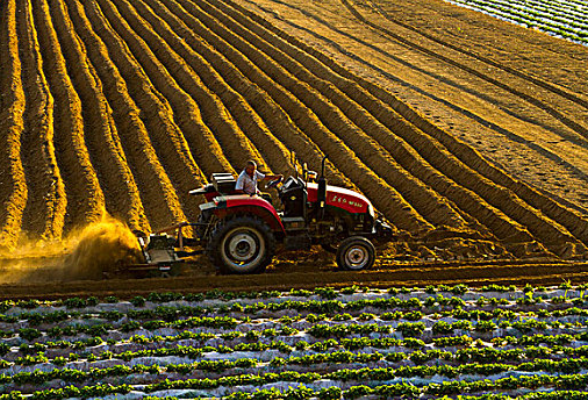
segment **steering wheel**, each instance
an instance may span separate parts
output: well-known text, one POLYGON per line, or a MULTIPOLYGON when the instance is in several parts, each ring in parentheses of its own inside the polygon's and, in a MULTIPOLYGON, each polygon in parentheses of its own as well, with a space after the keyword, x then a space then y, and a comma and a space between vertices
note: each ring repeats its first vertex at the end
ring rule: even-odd
POLYGON ((270 182, 266 185, 267 190, 268 189, 276 187, 278 184, 282 182, 283 178, 284 177, 281 177, 277 179, 270 182))

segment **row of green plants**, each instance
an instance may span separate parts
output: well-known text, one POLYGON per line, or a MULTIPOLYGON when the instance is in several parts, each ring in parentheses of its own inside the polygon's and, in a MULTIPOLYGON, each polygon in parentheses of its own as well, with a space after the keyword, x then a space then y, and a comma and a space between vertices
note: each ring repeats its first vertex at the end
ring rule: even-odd
MULTIPOLYGON (((184 330, 175 335, 164 336, 156 335, 148 338, 143 335, 133 335, 127 340, 137 343, 175 342, 180 340, 191 339, 203 341, 216 338, 231 340, 243 337, 249 340, 256 340, 261 337, 290 336, 295 334, 299 331, 287 325, 298 320, 303 316, 293 317, 284 316, 277 321, 284 325, 278 329, 269 328, 260 331, 253 329, 247 332, 231 331, 217 334, 209 332, 195 332, 184 330)), ((43 343, 36 341, 42 334, 40 330, 29 328, 23 328, 17 332, 32 344, 22 343, 19 348, 22 353, 43 351, 56 348, 61 349, 70 348, 79 350, 104 343, 115 344, 114 340, 104 339, 99 335, 84 339, 74 341, 60 340, 43 343)), ((520 344, 557 344, 570 343, 577 340, 588 340, 588 332, 578 334, 534 335, 496 337, 491 340, 493 344, 513 345, 520 344)), ((435 322, 431 329, 435 335, 455 334, 457 330, 478 331, 482 332, 489 328, 495 328, 492 324, 483 324, 484 319, 473 326, 470 321, 459 321, 452 323, 441 321, 435 322)), ((513 325, 520 330, 525 331, 546 327, 546 325, 537 325, 533 320, 528 321, 518 321, 513 324, 507 321, 503 321, 498 324, 498 328, 509 328, 513 325)), ((114 329, 113 325, 102 324, 81 329, 79 333, 94 334, 107 334, 110 329, 114 329)), ((57 337, 63 335, 72 336, 78 332, 73 326, 57 330, 51 329, 46 334, 51 337, 57 337)), ((407 334, 423 332, 423 324, 413 325, 405 324, 396 329, 407 334)), ((164 322, 155 320, 144 323, 143 328, 152 331, 168 324, 164 322)), ((554 321, 547 325, 554 327, 560 327, 578 328, 577 324, 564 324, 554 321)), ((0 356, 4 355, 11 349, 7 343, 0 343, 0 356)), ((305 318, 314 322, 324 321, 323 315, 315 316, 311 314, 305 318)), ((345 314, 340 314, 331 319, 339 321, 345 321, 351 319, 345 314)), ((314 327, 316 335, 329 332, 320 325, 318 329, 314 327)), ((433 338, 433 342, 444 341, 448 338, 433 338)), ((131 325, 126 325, 125 331, 130 330, 131 325)), ((391 319, 398 319, 394 312, 391 319)), ((385 314, 380 317, 386 319, 385 314)))
MULTIPOLYGON (((147 337, 143 335, 134 335, 129 338, 128 342, 144 344, 165 342, 171 343, 187 339, 197 340, 203 343, 208 340, 218 338, 228 341, 238 338, 244 338, 248 340, 257 340, 261 337, 292 336, 299 331, 286 325, 279 329, 249 330, 248 332, 232 331, 217 334, 209 332, 195 332, 184 330, 175 335, 162 336, 158 335, 147 337)), ((96 336, 85 339, 73 341, 61 340, 42 343, 34 340, 42 334, 37 330, 25 330, 21 332, 32 344, 22 343, 17 350, 24 354, 35 353, 53 349, 68 349, 81 350, 106 343, 112 345, 116 344, 115 340, 96 336)), ((547 335, 543 334, 515 336, 499 336, 491 339, 492 344, 496 346, 532 345, 545 344, 570 344, 576 341, 588 341, 588 331, 576 334, 563 334, 547 335)), ((472 324, 467 321, 458 321, 454 323, 448 323, 444 321, 438 321, 432 326, 432 330, 435 335, 455 334, 455 330, 472 330, 472 324)), ((449 336, 433 337, 431 341, 435 346, 463 345, 474 340, 469 336, 449 336)), ((359 343, 367 338, 362 337, 350 339, 341 339, 340 344, 347 349, 353 343, 359 343)), ((419 324, 415 328, 406 325, 399 327, 407 333, 420 332, 423 326, 419 324)), ((533 322, 519 322, 515 324, 522 330, 527 330, 536 327, 533 322)), ((402 345, 403 341, 393 338, 374 339, 374 341, 385 341, 391 345, 402 345)), ((0 343, 0 356, 7 354, 12 347, 6 343, 0 343)), ((484 331, 484 323, 476 325, 478 331, 484 331)), ((503 322, 498 325, 504 328, 511 327, 503 322)), ((107 331, 109 330, 102 326, 107 331)))
MULTIPOLYGON (((182 306, 178 307, 160 306, 154 309, 142 310, 131 310, 126 313, 111 311, 91 314, 68 313, 61 311, 44 314, 30 313, 14 316, 0 315, 1 322, 18 324, 22 326, 24 321, 28 321, 32 327, 44 323, 54 324, 61 323, 56 327, 48 328, 46 333, 52 337, 81 333, 98 328, 83 326, 72 319, 92 320, 101 319, 114 322, 126 320, 119 328, 129 331, 135 326, 141 326, 140 321, 146 321, 143 325, 154 324, 153 318, 162 318, 168 327, 180 326, 184 323, 193 324, 200 318, 200 323, 212 328, 229 328, 235 324, 252 322, 251 317, 247 316, 238 319, 225 315, 229 313, 247 313, 254 314, 261 310, 273 312, 288 310, 295 310, 299 312, 298 317, 280 318, 279 322, 287 324, 305 319, 312 323, 322 319, 331 319, 335 321, 345 321, 357 318, 360 322, 379 318, 385 321, 404 319, 415 321, 421 319, 426 315, 419 309, 428 308, 436 318, 449 317, 473 321, 498 319, 513 320, 523 317, 558 318, 569 316, 588 318, 588 309, 572 306, 555 309, 541 308, 535 311, 517 312, 508 308, 495 307, 490 310, 476 309, 464 309, 465 303, 462 299, 453 297, 448 299, 439 295, 435 298, 430 297, 422 301, 416 298, 404 301, 396 299, 361 300, 344 303, 332 300, 299 302, 287 301, 280 303, 258 303, 244 307, 237 303, 215 310, 198 307, 182 306), (367 306, 385 311, 379 314, 359 312, 367 306), (398 308, 407 308, 413 311, 390 311, 398 308), (224 316, 204 317, 204 315, 225 314, 224 316), (63 321, 71 322, 71 326, 64 326, 63 321), (319 318, 311 312, 320 311, 319 318), (454 307, 447 310, 435 307, 454 307)), ((15 335, 15 330, 0 330, 0 337, 8 338, 15 335)), ((35 328, 25 328, 32 332, 35 328)), ((481 297, 478 302, 485 301, 481 297)), ((98 322, 95 326, 101 326, 98 322)), ((553 297, 554 302, 558 299, 553 297)))
MULTIPOLYGON (((586 323, 574 322, 563 323, 559 321, 546 322, 533 319, 520 320, 512 322, 502 321, 497 324, 495 322, 482 320, 475 323, 465 319, 451 323, 440 321, 435 322, 431 328, 434 334, 453 334, 457 332, 470 331, 482 333, 490 333, 498 329, 515 329, 525 334, 535 330, 562 329, 577 330, 585 327, 586 323)), ((348 336, 352 334, 381 333, 388 334, 392 332, 400 332, 405 337, 419 337, 424 333, 426 326, 424 322, 401 322, 394 329, 389 325, 381 325, 376 323, 370 324, 339 324, 335 325, 319 324, 315 324, 306 331, 316 338, 337 337, 339 338, 348 336)))
MULTIPOLYGON (((399 385, 401 391, 393 390, 387 394, 396 396, 408 394, 417 395, 421 394, 438 395, 445 395, 492 390, 511 390, 524 387, 534 389, 542 387, 555 387, 559 389, 584 389, 588 384, 588 374, 555 375, 532 375, 517 377, 508 377, 492 381, 484 379, 468 381, 458 380, 448 381, 441 383, 432 383, 421 387, 403 384, 399 385)), ((202 379, 171 381, 167 381, 145 386, 145 392, 174 389, 210 389, 222 386, 228 387, 246 385, 260 386, 271 382, 288 381, 310 383, 320 379, 329 379, 334 378, 345 379, 339 371, 325 374, 311 373, 300 373, 290 371, 279 373, 270 373, 262 375, 238 375, 214 379, 202 379)), ((377 369, 373 378, 368 372, 362 375, 364 380, 376 380, 380 372, 377 369)), ((350 380, 358 380, 352 371, 347 371, 350 380)))
MULTIPOLYGON (((378 368, 367 367, 356 369, 342 368, 334 372, 321 375, 325 379, 341 381, 387 381, 399 378, 410 378, 415 377, 430 378, 436 375, 454 379, 464 375, 475 375, 488 376, 511 371, 538 372, 547 372, 551 374, 572 374, 577 373, 588 367, 588 358, 582 357, 578 359, 551 360, 547 359, 536 359, 530 362, 516 364, 494 363, 481 364, 477 363, 457 365, 425 365, 378 368)), ((13 375, 0 374, 0 384, 31 385, 40 385, 56 379, 69 383, 80 383, 96 381, 111 377, 123 377, 133 374, 148 374, 177 373, 186 375, 196 372, 224 373, 228 370, 259 367, 261 363, 255 359, 244 358, 231 361, 225 360, 213 361, 205 360, 189 364, 170 364, 163 366, 154 365, 148 366, 138 364, 131 367, 120 365, 101 369, 93 368, 88 371, 66 368, 45 372, 38 370, 30 372, 20 372, 13 375)), ((378 362, 385 357, 378 353, 358 354, 346 352, 331 353, 285 359, 277 358, 271 361, 270 365, 277 368, 287 365, 311 366, 323 363, 336 363, 341 364, 378 362)))
MULTIPOLYGON (((384 349, 396 348, 402 346, 411 351, 407 352, 395 351, 377 357, 393 362, 408 359, 417 364, 421 364, 433 360, 466 362, 518 361, 540 357, 563 357, 580 358, 588 355, 588 346, 571 347, 567 345, 537 346, 533 345, 507 349, 488 347, 482 342, 461 336, 454 338, 437 338, 438 343, 459 347, 451 351, 436 349, 427 349, 423 340, 407 338, 401 341, 391 338, 372 339, 368 338, 362 338, 335 340, 331 339, 311 344, 301 340, 292 346, 278 340, 274 340, 269 343, 254 342, 250 343, 242 343, 232 346, 227 346, 222 344, 215 346, 191 346, 185 345, 152 349, 130 350, 115 352, 108 350, 97 353, 86 351, 75 353, 70 353, 66 356, 59 356, 49 359, 44 352, 15 358, 13 363, 6 360, 0 360, 0 368, 6 368, 12 365, 34 365, 44 363, 51 363, 55 365, 64 365, 69 361, 87 360, 89 362, 106 359, 120 359, 127 362, 139 357, 157 357, 176 356, 198 359, 210 352, 226 353, 241 352, 260 352, 270 350, 276 350, 284 354, 290 354, 295 351, 311 351, 322 352, 343 349, 348 352, 360 350, 369 347, 384 349)), ((303 356, 320 360, 323 354, 303 356)))
POLYGON ((548 18, 536 15, 532 12, 525 11, 521 11, 510 6, 500 6, 490 1, 476 0, 451 0, 457 3, 471 6, 475 9, 485 11, 492 15, 499 16, 514 22, 531 27, 536 27, 543 31, 550 33, 569 39, 588 44, 588 30, 573 21, 568 21, 564 22, 573 27, 561 26, 561 19, 552 15, 548 18))
MULTIPOLYGON (((302 385, 296 388, 290 388, 282 393, 275 388, 258 390, 252 393, 237 392, 223 397, 226 400, 302 400, 314 398, 321 400, 337 400, 348 399, 352 397, 354 393, 366 391, 366 389, 357 387, 357 389, 342 390, 335 387, 313 391, 302 385)), ((441 400, 520 400, 588 400, 588 392, 582 391, 578 391, 560 390, 562 391, 540 392, 532 392, 527 394, 512 396, 505 394, 485 394, 480 396, 466 395, 460 395, 456 397, 443 396, 436 399, 441 400)), ((147 396, 142 400, 179 400, 178 398, 170 396, 164 398, 147 396)), ((192 400, 212 400, 216 398, 205 397, 205 398, 199 397, 192 400)), ((371 394, 375 395, 374 391, 370 390, 371 394)))
MULTIPOLYGON (((467 320, 460 320, 453 323, 438 320, 431 328, 434 335, 446 335, 466 332, 475 332, 481 335, 492 333, 499 328, 504 329, 512 328, 524 333, 551 328, 566 328, 572 331, 585 327, 579 323, 562 323, 558 321, 547 322, 531 319, 522 321, 511 322, 503 321, 498 324, 491 321, 480 321, 474 324, 467 320)), ((424 332, 427 326, 422 322, 401 322, 394 328, 389 325, 381 325, 376 323, 356 324, 358 323, 330 325, 318 323, 309 328, 305 331, 316 338, 345 338, 350 335, 389 334, 400 332, 404 338, 420 337, 424 332)), ((94 336, 85 340, 70 342, 63 340, 44 344, 36 341, 41 335, 41 331, 30 328, 22 328, 18 333, 24 338, 34 344, 22 343, 19 348, 22 353, 44 351, 50 348, 62 348, 83 349, 89 346, 95 346, 102 343, 101 335, 106 336, 113 327, 108 324, 89 327, 79 327, 81 331, 94 336)), ((203 327, 217 327, 218 323, 223 330, 230 324, 233 328, 237 325, 233 321, 196 318, 182 320, 169 324, 162 321, 152 321, 154 324, 143 324, 144 329, 153 330, 166 326, 176 329, 183 329, 203 327)), ((282 336, 291 336, 300 332, 295 329, 285 325, 278 329, 270 328, 260 330, 252 329, 247 332, 231 331, 222 333, 218 336, 224 340, 231 340, 242 337, 247 340, 257 340, 261 337, 272 338, 282 336)), ((139 337, 143 337, 140 343, 153 343, 163 341, 175 341, 185 339, 207 340, 217 337, 214 333, 194 332, 184 330, 176 335, 163 337, 157 336, 153 339, 148 339, 141 335, 133 335, 129 340, 139 344, 139 337)), ((559 336, 537 335, 528 336, 538 341, 542 338, 546 343, 569 342, 575 340, 588 340, 588 336, 586 332, 575 335, 561 334, 559 336)), ((530 339, 518 338, 510 336, 494 338, 495 342, 503 342, 507 344, 528 344, 530 339)), ((120 329, 124 332, 131 332, 141 328, 141 324, 129 322, 120 329)), ((0 356, 8 353, 12 347, 6 343, 0 343, 0 356)))
MULTIPOLYGON (((385 290, 376 288, 353 286, 336 289, 332 287, 318 287, 312 290, 294 289, 287 291, 227 292, 217 290, 212 290, 205 293, 196 293, 184 294, 176 292, 153 292, 146 296, 136 296, 129 300, 135 307, 143 307, 147 301, 155 303, 163 303, 175 301, 200 302, 206 300, 217 300, 228 301, 240 299, 266 299, 287 296, 308 297, 317 295, 325 299, 334 299, 340 295, 371 292, 375 293, 402 294, 410 294, 423 291, 430 294, 441 293, 451 293, 459 296, 469 291, 506 293, 520 290, 514 285, 507 286, 494 284, 475 288, 471 288, 462 284, 452 286, 444 285, 431 285, 424 288, 414 287, 393 287, 385 290)), ((94 295, 86 298, 74 297, 62 300, 48 301, 32 299, 28 300, 8 300, 0 301, 0 312, 5 312, 15 307, 23 309, 32 309, 45 306, 75 308, 94 307, 101 303, 117 303, 122 300, 114 296, 106 296, 101 300, 94 295)), ((588 285, 573 286, 568 280, 559 285, 559 289, 569 290, 573 289, 583 291, 587 289, 588 285)), ((548 288, 541 286, 535 287, 528 285, 521 289, 526 292, 531 291, 540 293, 547 292, 548 288)))
MULTIPOLYGON (((415 338, 406 338, 402 340, 390 337, 379 338, 360 337, 356 338, 328 339, 324 341, 318 341, 311 344, 303 340, 297 341, 288 352, 305 350, 322 351, 326 349, 336 349, 357 350, 369 347, 379 348, 383 349, 393 347, 421 348, 427 345, 423 340, 415 338)), ((21 344, 15 354, 21 353, 25 355, 36 354, 52 349, 66 349, 70 348, 78 351, 104 344, 114 345, 118 342, 113 339, 104 339, 100 337, 95 337, 73 342, 62 341, 45 343, 21 344)), ((128 342, 141 344, 172 343, 182 340, 195 340, 200 342, 200 346, 205 351, 224 351, 221 349, 231 349, 227 346, 221 347, 204 346, 203 342, 217 338, 214 333, 183 331, 177 335, 171 336, 155 336, 148 338, 143 335, 135 335, 129 338, 128 342)), ((275 337, 284 332, 267 329, 262 331, 249 331, 245 333, 233 331, 220 335, 222 340, 231 340, 237 337, 244 337, 248 340, 257 342, 262 336, 269 337, 275 337)), ((466 335, 460 336, 438 337, 432 339, 432 343, 437 347, 462 346, 472 345, 474 339, 466 335)), ((11 348, 6 344, 1 344, 0 349, 0 356, 6 355, 11 348)), ((510 343, 508 336, 504 343, 510 343)))
POLYGON ((588 25, 585 18, 583 20, 578 14, 561 12, 562 8, 552 7, 545 7, 546 3, 542 3, 542 5, 536 2, 507 1, 496 0, 492 0, 491 4, 498 6, 503 6, 507 9, 509 8, 523 15, 527 15, 539 19, 547 19, 547 20, 566 24, 574 28, 588 30, 588 25))
MULTIPOLYGON (((416 398, 426 394, 434 396, 457 395, 464 393, 471 393, 514 390, 522 388, 535 389, 546 387, 552 387, 559 390, 583 390, 588 384, 588 374, 570 374, 568 375, 531 375, 516 377, 508 377, 491 381, 486 379, 478 380, 455 380, 418 386, 407 383, 390 384, 371 387, 361 385, 355 386, 343 391, 335 387, 321 390, 327 391, 331 389, 332 395, 324 394, 318 398, 325 399, 337 398, 354 399, 364 396, 371 395, 387 398, 395 397, 416 398)), ((153 384, 146 385, 141 389, 146 393, 151 393, 163 390, 186 389, 214 389, 220 387, 230 387, 247 385, 260 386, 271 383, 284 381, 311 384, 320 379, 330 379, 332 374, 339 374, 339 372, 323 374, 313 373, 299 373, 290 371, 278 373, 269 373, 261 375, 238 375, 209 379, 167 380, 153 384)), ((59 400, 72 397, 85 398, 129 393, 133 388, 128 385, 106 385, 79 386, 72 386, 56 389, 48 389, 34 392, 31 396, 26 397, 17 392, 9 394, 0 395, 0 400, 59 400)), ((299 398, 309 398, 318 395, 311 389, 307 389, 305 394, 299 394, 299 398)))
POLYGON ((159 320, 147 321, 143 323, 135 320, 131 320, 123 323, 118 326, 110 323, 99 323, 87 326, 78 324, 60 327, 56 326, 43 331, 35 328, 21 328, 17 330, 7 331, 3 331, 3 337, 7 338, 16 336, 17 334, 23 339, 29 341, 35 341, 43 335, 44 331, 48 337, 55 338, 59 338, 65 336, 75 336, 81 334, 86 334, 92 336, 106 335, 111 330, 117 330, 126 333, 141 329, 152 331, 160 328, 185 329, 203 328, 222 329, 234 329, 240 323, 247 323, 251 320, 238 320, 234 318, 226 316, 218 316, 216 317, 191 317, 184 319, 179 319, 169 322, 159 320))

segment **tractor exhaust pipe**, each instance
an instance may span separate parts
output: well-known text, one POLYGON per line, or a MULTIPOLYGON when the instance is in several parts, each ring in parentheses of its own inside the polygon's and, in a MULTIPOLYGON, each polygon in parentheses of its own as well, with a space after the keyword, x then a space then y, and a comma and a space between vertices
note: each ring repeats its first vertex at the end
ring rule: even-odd
POLYGON ((326 203, 326 196, 327 180, 324 175, 325 163, 327 156, 325 156, 322 161, 321 176, 318 181, 318 187, 317 198, 320 211, 320 218, 323 219, 325 211, 326 203))

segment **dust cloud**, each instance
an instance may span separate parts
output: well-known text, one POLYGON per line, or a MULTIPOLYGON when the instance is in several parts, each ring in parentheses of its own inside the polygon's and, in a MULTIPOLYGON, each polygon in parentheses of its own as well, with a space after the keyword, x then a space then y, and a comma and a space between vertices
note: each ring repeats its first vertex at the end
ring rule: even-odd
POLYGON ((109 216, 104 216, 101 220, 72 231, 64 240, 50 242, 22 239, 17 247, 8 251, 0 252, 0 284, 31 284, 48 282, 95 279, 101 279, 104 273, 131 264, 142 263, 141 251, 136 237, 131 231, 126 224, 109 216))

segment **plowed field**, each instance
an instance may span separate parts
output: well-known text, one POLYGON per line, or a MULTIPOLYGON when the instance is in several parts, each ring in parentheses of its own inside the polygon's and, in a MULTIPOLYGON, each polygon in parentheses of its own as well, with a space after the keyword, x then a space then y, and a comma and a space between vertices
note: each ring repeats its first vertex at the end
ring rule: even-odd
POLYGON ((513 25, 441 1, 267 0, 4 0, 0 10, 0 246, 10 249, 27 239, 60 240, 80 226, 100 220, 106 213, 145 233, 183 220, 196 220, 199 200, 187 194, 215 172, 239 172, 247 159, 255 159, 266 172, 292 174, 291 150, 314 170, 320 170, 320 159, 327 154, 329 182, 363 192, 394 226, 397 240, 384 251, 385 257, 439 260, 513 258, 587 259, 588 251, 588 48, 513 25))

